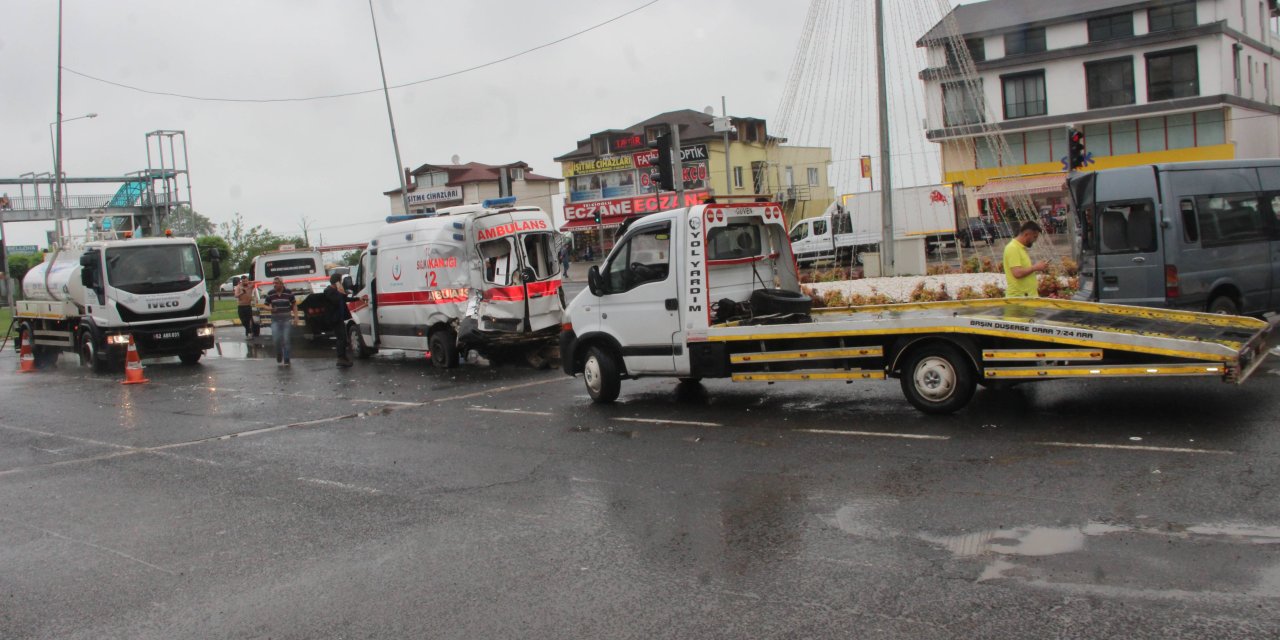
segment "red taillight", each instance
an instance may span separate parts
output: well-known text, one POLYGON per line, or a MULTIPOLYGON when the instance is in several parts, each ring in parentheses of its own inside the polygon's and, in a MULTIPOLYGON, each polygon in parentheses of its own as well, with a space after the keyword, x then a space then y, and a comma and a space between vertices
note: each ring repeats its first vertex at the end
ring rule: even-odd
POLYGON ((1180 296, 1180 287, 1177 267, 1173 265, 1167 265, 1165 268, 1165 290, 1167 299, 1173 299, 1180 296))

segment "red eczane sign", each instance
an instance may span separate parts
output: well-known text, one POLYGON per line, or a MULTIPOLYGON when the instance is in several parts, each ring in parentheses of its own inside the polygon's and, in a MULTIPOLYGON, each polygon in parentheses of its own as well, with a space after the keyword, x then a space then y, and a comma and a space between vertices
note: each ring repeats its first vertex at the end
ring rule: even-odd
POLYGON ((618 224, 628 218, 680 207, 696 205, 704 201, 709 195, 709 190, 702 189, 684 192, 684 197, 682 201, 676 192, 666 192, 659 194, 647 194, 631 197, 573 203, 569 203, 564 206, 564 212, 567 223, 564 228, 585 226, 581 222, 593 223, 595 211, 599 208, 603 224, 618 224))

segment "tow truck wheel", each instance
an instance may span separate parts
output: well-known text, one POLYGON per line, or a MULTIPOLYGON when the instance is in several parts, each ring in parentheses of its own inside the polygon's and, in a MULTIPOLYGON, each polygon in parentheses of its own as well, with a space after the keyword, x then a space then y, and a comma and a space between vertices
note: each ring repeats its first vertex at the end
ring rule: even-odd
POLYGON ((591 347, 584 363, 583 371, 584 379, 588 393, 594 402, 601 403, 611 403, 616 400, 620 392, 620 385, 621 379, 616 358, 609 352, 598 347, 591 347))
POLYGON ((79 335, 77 350, 79 358, 79 362, 82 367, 88 367, 97 372, 103 372, 107 368, 105 360, 100 354, 92 332, 88 330, 82 330, 79 335))
POLYGON ((946 344, 927 344, 909 352, 901 371, 901 383, 904 394, 912 405, 923 412, 933 414, 947 414, 955 412, 966 405, 974 393, 976 381, 972 366, 964 354, 956 347, 946 344))
POLYGON ((353 324, 348 327, 348 333, 349 351, 354 354, 360 359, 367 359, 371 357, 372 351, 364 342, 363 338, 357 325, 353 324))
POLYGON ((458 360, 455 333, 449 329, 441 329, 432 333, 429 339, 429 346, 432 364, 437 368, 446 369, 457 368, 458 360))

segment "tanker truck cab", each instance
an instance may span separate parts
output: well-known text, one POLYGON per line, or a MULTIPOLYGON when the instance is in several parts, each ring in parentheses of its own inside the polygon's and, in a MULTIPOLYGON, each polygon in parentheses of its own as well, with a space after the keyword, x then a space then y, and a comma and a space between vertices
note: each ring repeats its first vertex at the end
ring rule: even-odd
POLYGON ((945 414, 962 409, 973 396, 977 384, 1079 378, 1150 377, 1200 377, 1240 384, 1258 368, 1268 353, 1269 324, 1252 318, 1052 299, 1007 298, 814 309, 801 290, 782 211, 776 203, 708 204, 644 216, 623 232, 603 265, 588 272, 588 288, 568 306, 560 339, 562 368, 571 376, 582 374, 588 393, 594 402, 614 402, 624 379, 663 376, 691 380, 723 378, 739 383, 897 380, 909 402, 924 413, 945 414))
POLYGON ((100 367, 123 361, 131 335, 141 357, 178 356, 185 363, 195 363, 214 342, 213 328, 209 323, 210 306, 200 253, 195 241, 189 238, 148 238, 86 242, 79 251, 63 250, 30 270, 23 282, 24 301, 19 304, 16 315, 23 338, 50 354, 62 349, 79 353, 82 364, 100 367))
POLYGON ((549 215, 536 207, 513 207, 514 199, 494 199, 483 203, 442 209, 435 215, 392 216, 370 243, 351 282, 354 292, 370 301, 351 303, 352 320, 347 331, 353 353, 364 358, 381 348, 426 352, 437 367, 448 368, 458 365, 459 356, 473 349, 490 359, 519 355, 540 366, 552 357, 563 310, 562 276, 557 258, 557 237, 549 215))

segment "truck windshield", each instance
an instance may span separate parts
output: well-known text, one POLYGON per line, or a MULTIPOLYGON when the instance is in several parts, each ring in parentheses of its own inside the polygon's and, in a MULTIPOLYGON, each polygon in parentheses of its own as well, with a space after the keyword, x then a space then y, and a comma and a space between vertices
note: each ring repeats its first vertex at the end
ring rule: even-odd
POLYGON ((134 294, 152 294, 185 291, 203 281, 203 272, 196 245, 179 245, 143 245, 107 248, 105 255, 108 283, 114 287, 134 294))

